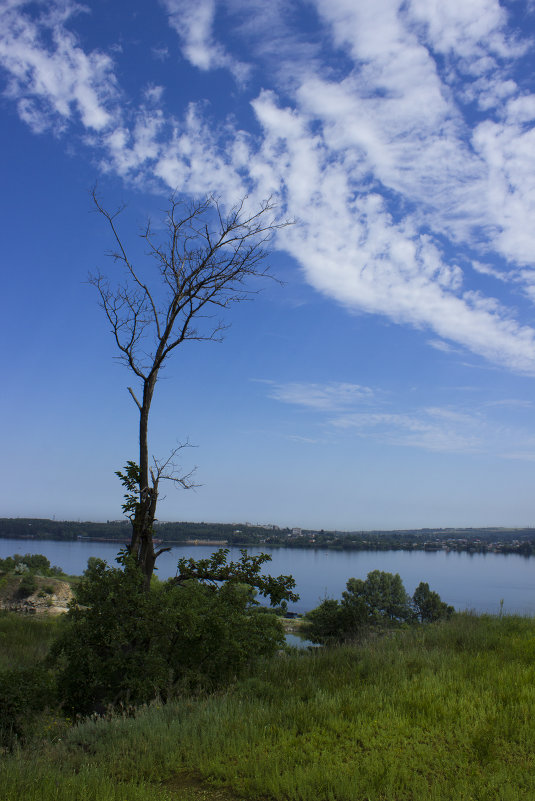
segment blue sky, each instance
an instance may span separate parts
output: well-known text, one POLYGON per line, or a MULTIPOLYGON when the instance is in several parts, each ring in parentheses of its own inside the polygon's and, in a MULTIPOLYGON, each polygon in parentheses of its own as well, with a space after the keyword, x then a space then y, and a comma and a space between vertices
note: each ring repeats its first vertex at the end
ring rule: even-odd
POLYGON ((111 209, 125 202, 119 229, 137 263, 145 258, 137 233, 148 215, 157 222, 171 192, 198 198, 214 192, 228 208, 246 194, 251 208, 272 195, 282 216, 297 222, 277 232, 269 264, 284 286, 269 282, 254 302, 237 305, 227 314, 231 327, 223 344, 190 343, 170 362, 157 389, 151 420, 151 452, 160 457, 186 438, 196 447, 181 452, 185 470, 198 465, 195 491, 169 489, 159 508, 160 520, 247 521, 316 528, 349 529, 534 524, 535 463, 535 158, 534 3, 521 0, 374 0, 310 0, 303 2, 252 0, 162 0, 158 3, 2 0, 0 12, 2 282, 1 515, 100 520, 119 518, 122 490, 113 472, 136 455, 136 409, 127 391, 132 377, 116 361, 112 338, 87 277, 90 271, 116 269, 104 254, 112 244, 103 219, 93 213, 88 191, 97 182, 102 203, 111 209))

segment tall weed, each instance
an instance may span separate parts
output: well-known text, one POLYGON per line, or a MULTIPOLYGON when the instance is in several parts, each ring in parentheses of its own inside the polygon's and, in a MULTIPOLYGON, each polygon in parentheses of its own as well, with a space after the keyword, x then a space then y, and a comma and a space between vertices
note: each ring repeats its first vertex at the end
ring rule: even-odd
POLYGON ((396 632, 358 646, 290 653, 264 662, 255 672, 226 691, 211 696, 178 698, 164 705, 155 703, 137 711, 135 716, 84 721, 66 732, 59 742, 44 745, 32 755, 27 751, 6 758, 1 786, 10 788, 7 801, 23 798, 60 801, 81 798, 99 801, 168 797, 184 799, 188 796, 173 783, 176 776, 201 776, 205 783, 204 799, 215 799, 223 786, 235 797, 299 801, 514 801, 535 799, 535 735, 532 724, 535 707, 535 621, 521 618, 493 618, 459 615, 444 623, 396 632), (30 795, 30 776, 46 788, 42 795, 30 795), (79 796, 79 776, 87 777, 88 794, 79 796), (52 775, 58 784, 55 796, 49 790, 52 775))
POLYGON ((52 643, 57 636, 62 624, 60 617, 30 617, 11 612, 0 611, 0 670, 9 670, 21 667, 31 667, 46 657, 52 643))

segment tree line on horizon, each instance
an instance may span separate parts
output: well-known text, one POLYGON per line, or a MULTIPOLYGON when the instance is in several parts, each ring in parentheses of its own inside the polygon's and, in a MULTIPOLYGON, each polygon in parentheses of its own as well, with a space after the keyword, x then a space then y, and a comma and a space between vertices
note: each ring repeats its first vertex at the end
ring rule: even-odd
MULTIPOLYGON (((515 552, 528 556, 535 553, 535 529, 525 528, 419 529, 383 531, 364 531, 352 532, 303 530, 301 536, 292 535, 292 529, 255 526, 244 524, 184 522, 155 522, 154 533, 156 538, 165 542, 183 543, 193 540, 212 540, 231 545, 266 545, 299 548, 324 547, 341 550, 396 550, 437 548, 446 543, 457 550, 486 552, 489 543, 501 542, 501 553, 515 552)), ((0 537, 71 540, 83 537, 130 542, 131 524, 129 520, 100 522, 83 521, 59 521, 47 519, 21 518, 0 518, 0 537)))

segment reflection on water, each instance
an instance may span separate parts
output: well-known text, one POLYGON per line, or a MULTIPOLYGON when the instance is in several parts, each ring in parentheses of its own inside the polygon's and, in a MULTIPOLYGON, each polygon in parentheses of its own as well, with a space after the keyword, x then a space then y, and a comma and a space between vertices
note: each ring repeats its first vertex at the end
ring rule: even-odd
MULTIPOLYGON (((294 611, 303 612, 316 606, 326 597, 340 598, 349 577, 365 578, 374 569, 400 574, 407 590, 411 595, 420 581, 428 582, 431 589, 439 593, 443 600, 458 610, 499 613, 500 599, 504 599, 503 612, 535 615, 535 557, 523 557, 516 554, 479 554, 413 551, 357 551, 349 552, 322 550, 254 547, 247 550, 252 554, 259 554, 263 550, 272 556, 272 561, 265 566, 266 571, 274 575, 293 575, 301 599, 294 605, 290 605, 294 611)), ((113 564, 120 545, 113 543, 82 541, 67 542, 6 539, 0 539, 0 558, 16 553, 44 553, 52 564, 58 564, 69 574, 82 574, 90 556, 100 557, 113 564)), ((215 549, 208 546, 173 546, 172 551, 163 554, 158 560, 158 577, 165 579, 175 575, 178 559, 182 557, 205 558, 215 549)), ((232 548, 231 559, 240 558, 239 549, 232 548)))

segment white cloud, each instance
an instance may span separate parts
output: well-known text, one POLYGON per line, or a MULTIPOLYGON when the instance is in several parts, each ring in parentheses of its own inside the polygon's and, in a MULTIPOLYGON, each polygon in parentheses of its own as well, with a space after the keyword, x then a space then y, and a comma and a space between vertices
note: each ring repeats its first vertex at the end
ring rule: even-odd
POLYGON ((361 414, 355 413, 341 416, 330 421, 333 427, 344 430, 352 430, 360 436, 370 436, 393 445, 418 448, 435 452, 468 453, 479 453, 482 448, 482 437, 474 432, 472 420, 460 419, 445 410, 440 414, 435 410, 423 410, 414 414, 384 413, 361 414))
POLYGON ((387 444, 444 453, 462 453, 500 458, 531 460, 535 449, 535 439, 530 430, 519 426, 505 426, 495 417, 490 416, 491 407, 498 408, 504 406, 527 408, 524 402, 507 399, 490 404, 486 403, 468 413, 464 410, 447 407, 415 408, 408 411, 378 412, 353 412, 339 415, 328 421, 333 429, 360 437, 372 438, 387 444))
POLYGON ((215 40, 213 31, 216 9, 216 0, 196 0, 195 4, 188 0, 161 0, 169 15, 169 22, 178 35, 181 42, 183 55, 196 67, 204 71, 219 68, 228 69, 240 83, 246 80, 249 73, 249 67, 230 55, 223 46, 215 40))
POLYGON ((143 94, 146 102, 155 105, 161 102, 163 95, 165 90, 163 86, 153 85, 151 84, 145 88, 143 94))
POLYGON ((453 54, 456 58, 463 57, 465 67, 468 60, 472 62, 476 59, 476 67, 482 68, 481 60, 488 64, 488 52, 504 57, 516 55, 523 50, 512 38, 504 35, 503 29, 506 23, 506 13, 497 0, 471 0, 467 2, 460 0, 449 0, 447 4, 436 0, 410 0, 408 7, 409 17, 425 26, 428 40, 435 51, 444 54, 453 54))
POLYGON ((165 61, 169 56, 169 51, 167 47, 152 47, 152 53, 155 59, 159 61, 165 61))
POLYGON ((21 117, 38 133, 47 127, 70 120, 75 108, 84 126, 95 131, 103 131, 112 121, 112 115, 108 107, 117 92, 112 60, 109 56, 96 50, 86 54, 78 44, 75 37, 65 27, 65 22, 82 8, 68 1, 63 6, 52 6, 35 19, 22 11, 23 3, 14 2, 4 5, 0 12, 0 63, 9 76, 6 94, 17 102, 21 117), (50 45, 45 43, 44 32, 50 36, 50 45))
POLYGON ((232 203, 247 193, 247 185, 237 167, 238 162, 248 157, 248 150, 241 135, 233 131, 221 142, 225 131, 215 131, 203 117, 201 108, 197 105, 191 104, 182 120, 168 120, 168 125, 171 129, 171 134, 159 145, 157 157, 151 166, 153 174, 159 178, 173 191, 179 186, 181 191, 195 195, 204 195, 212 193, 219 195, 227 202, 232 203))
POLYGON ((448 343, 442 340, 432 339, 434 340, 428 340, 428 344, 435 349, 446 353, 457 352, 457 350, 448 343))
MULTIPOLYGON (((262 381, 269 397, 285 404, 295 405, 314 414, 313 420, 313 435, 302 434, 293 438, 297 441, 320 443, 331 440, 336 431, 346 439, 351 436, 373 439, 386 444, 443 453, 483 454, 497 458, 531 459, 531 455, 535 450, 535 439, 530 428, 502 423, 503 409, 523 409, 528 414, 533 407, 532 402, 521 399, 509 398, 460 405, 418 407, 400 397, 395 397, 379 389, 341 382, 317 383, 262 381), (315 435, 319 425, 326 439, 318 439, 315 435)), ((473 387, 459 387, 461 392, 473 387)))
POLYGON ((473 146, 487 164, 487 176, 483 196, 489 217, 494 222, 493 243, 500 254, 520 265, 532 265, 535 244, 532 221, 535 213, 535 164, 532 156, 535 145, 535 129, 531 126, 526 128, 523 124, 507 117, 499 122, 490 120, 480 123, 475 129, 473 135, 473 146))
POLYGON ((514 460, 533 462, 535 461, 535 450, 530 451, 504 452, 503 458, 514 460))
POLYGON ((273 193, 286 213, 299 219, 299 224, 280 233, 276 244, 294 256, 311 286, 349 309, 368 312, 432 331, 443 349, 456 342, 491 361, 522 372, 535 373, 535 333, 502 303, 475 290, 473 273, 451 254, 465 246, 470 247, 474 271, 500 277, 503 290, 510 281, 535 301, 535 160, 535 95, 520 91, 507 68, 526 47, 508 34, 506 10, 495 0, 441 3, 436 0, 378 0, 372 5, 362 0, 313 0, 324 26, 314 40, 306 41, 284 3, 201 0, 164 0, 170 23, 178 33, 185 56, 201 70, 224 68, 243 81, 249 69, 217 40, 217 13, 224 11, 235 26, 234 33, 269 61, 280 46, 278 67, 263 76, 274 83, 250 100, 262 133, 247 134, 231 119, 216 124, 201 101, 171 114, 165 110, 162 86, 147 87, 142 106, 118 109, 119 90, 111 57, 99 51, 86 52, 67 27, 78 6, 49 4, 40 16, 30 16, 27 3, 8 2, 1 11, 0 60, 9 77, 7 92, 18 105, 20 117, 37 132, 66 125, 77 118, 100 151, 102 167, 130 181, 162 182, 169 188, 200 195, 213 190, 230 204, 248 191, 252 203, 273 193), (465 111, 471 89, 493 113, 473 126, 465 111), (493 249, 505 260, 500 269, 489 266, 493 249), (331 66, 343 51, 343 66, 331 66), (444 67, 436 53, 448 56, 444 67))
POLYGON ((492 401, 488 401, 484 404, 487 406, 491 406, 500 407, 498 406, 517 408, 533 408, 533 401, 510 398, 505 399, 492 401))
POLYGON ((476 260, 472 260, 471 263, 472 268, 478 273, 486 275, 491 276, 503 282, 509 280, 509 276, 491 266, 487 264, 484 264, 476 260))
POLYGON ((274 384, 269 392, 270 397, 283 402, 300 406, 318 411, 332 411, 360 405, 364 402, 369 403, 373 397, 374 393, 370 388, 350 383, 338 382, 332 382, 325 384, 292 382, 283 384, 274 384))

